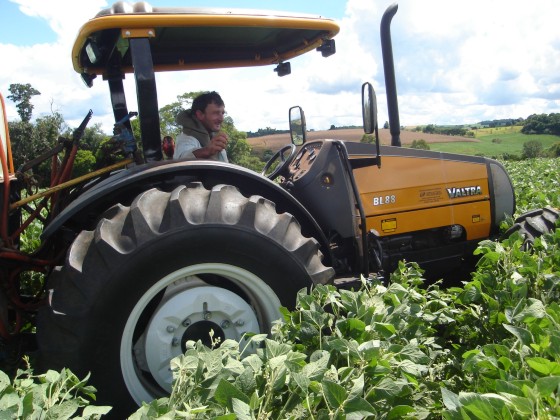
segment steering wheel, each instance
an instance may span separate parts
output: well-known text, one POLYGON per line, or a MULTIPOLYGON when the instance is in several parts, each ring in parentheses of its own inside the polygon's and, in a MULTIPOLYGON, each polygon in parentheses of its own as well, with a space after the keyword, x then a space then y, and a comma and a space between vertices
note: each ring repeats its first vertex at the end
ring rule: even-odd
POLYGON ((290 144, 283 147, 272 156, 265 165, 261 173, 262 176, 266 176, 272 180, 279 176, 289 165, 293 159, 296 153, 296 147, 294 144, 290 144), (275 161, 281 159, 281 163, 268 175, 265 175, 275 161), (284 153, 290 149, 289 157, 285 157, 284 153))

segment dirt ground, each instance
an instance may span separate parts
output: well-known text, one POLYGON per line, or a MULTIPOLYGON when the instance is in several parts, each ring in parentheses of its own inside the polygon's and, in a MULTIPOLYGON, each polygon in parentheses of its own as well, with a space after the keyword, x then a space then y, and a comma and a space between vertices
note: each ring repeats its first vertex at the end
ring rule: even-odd
MULTIPOLYGON (((415 140, 423 139, 428 143, 455 142, 478 142, 478 140, 471 138, 456 136, 450 136, 438 134, 429 134, 405 130, 401 130, 400 136, 401 144, 405 145, 410 144, 415 140)), ((362 129, 341 129, 339 130, 313 131, 307 132, 307 141, 322 139, 336 139, 359 142, 364 134, 362 129)), ((247 139, 248 143, 253 147, 254 151, 258 153, 268 149, 275 151, 279 149, 283 146, 290 143, 289 135, 287 134, 277 134, 247 139)), ((389 129, 380 129, 379 134, 382 145, 389 145, 391 141, 391 135, 389 129)))

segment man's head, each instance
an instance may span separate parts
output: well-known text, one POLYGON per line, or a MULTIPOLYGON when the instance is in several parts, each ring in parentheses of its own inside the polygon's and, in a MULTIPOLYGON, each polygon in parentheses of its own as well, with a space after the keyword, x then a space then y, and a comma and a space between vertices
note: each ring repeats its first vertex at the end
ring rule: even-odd
POLYGON ((218 93, 214 91, 211 91, 200 95, 194 99, 191 109, 192 115, 202 123, 209 133, 219 131, 225 115, 225 105, 222 99, 218 93))

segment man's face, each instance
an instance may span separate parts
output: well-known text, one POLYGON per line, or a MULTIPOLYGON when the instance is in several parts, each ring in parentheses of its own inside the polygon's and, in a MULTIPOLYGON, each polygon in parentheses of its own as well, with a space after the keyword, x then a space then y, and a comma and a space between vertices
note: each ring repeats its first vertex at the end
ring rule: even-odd
POLYGON ((218 132, 224 119, 225 111, 225 106, 219 106, 214 103, 209 103, 204 112, 199 111, 195 112, 197 117, 206 129, 210 132, 218 132))

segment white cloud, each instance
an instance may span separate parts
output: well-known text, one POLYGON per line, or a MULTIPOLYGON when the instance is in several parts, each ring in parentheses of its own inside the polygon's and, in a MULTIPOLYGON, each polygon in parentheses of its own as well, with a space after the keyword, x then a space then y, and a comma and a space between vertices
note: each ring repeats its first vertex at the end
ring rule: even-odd
MULTIPOLYGON (((556 30, 560 4, 555 0, 545 0, 528 4, 519 0, 452 2, 445 0, 401 0, 392 24, 392 31, 401 124, 406 125, 434 123, 439 124, 476 122, 484 119, 526 117, 533 113, 560 112, 560 33, 556 30)), ((382 122, 387 119, 385 91, 379 34, 380 20, 387 4, 378 0, 347 0, 345 14, 338 22, 342 28, 336 39, 338 53, 325 59, 315 51, 292 61, 292 75, 278 78, 272 67, 165 73, 157 75, 159 107, 172 102, 181 93, 202 90, 215 90, 222 94, 229 114, 240 129, 253 131, 265 127, 285 128, 289 106, 300 105, 304 108, 310 128, 324 129, 334 125, 361 124, 360 87, 365 80, 373 83, 378 95, 379 117, 382 122)), ((91 89, 86 88, 72 69, 70 55, 71 46, 80 26, 109 2, 98 0, 77 3, 73 0, 10 0, 20 5, 22 12, 46 21, 58 37, 56 43, 19 47, 0 43, 0 54, 11 64, 0 68, 0 89, 5 96, 10 83, 30 83, 43 94, 34 98, 35 114, 49 113, 52 105, 63 113, 69 125, 76 126, 91 107, 94 111, 94 122, 102 122, 106 131, 110 132, 112 117, 107 84, 98 78, 91 89)), ((129 110, 136 110, 133 76, 128 74, 125 83, 129 110)), ((9 118, 18 118, 13 105, 8 101, 9 118)))
POLYGON ((394 44, 398 54, 397 75, 402 113, 401 122, 405 124, 474 122, 487 118, 527 117, 531 113, 559 112, 560 107, 558 78, 560 63, 560 35, 556 30, 555 16, 560 12, 560 4, 551 0, 531 3, 499 0, 490 2, 479 0, 458 3, 440 0, 431 0, 420 2, 405 0, 400 2, 398 12, 394 19, 394 37, 400 41, 394 44), (429 102, 428 107, 419 107, 417 112, 406 104, 412 94, 429 102))
POLYGON ((107 2, 104 0, 91 0, 83 1, 78 4, 75 0, 9 0, 19 5, 21 11, 26 15, 39 18, 47 21, 52 30, 55 32, 61 41, 72 41, 72 36, 76 35, 81 25, 87 20, 91 18, 102 8, 107 7, 107 2))

